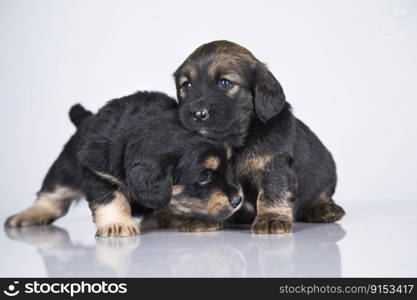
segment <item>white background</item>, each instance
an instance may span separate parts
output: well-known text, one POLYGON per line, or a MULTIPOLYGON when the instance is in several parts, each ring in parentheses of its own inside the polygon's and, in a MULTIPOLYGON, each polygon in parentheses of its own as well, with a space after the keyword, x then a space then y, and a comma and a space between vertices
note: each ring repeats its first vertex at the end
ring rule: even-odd
MULTIPOLYGON (((108 100, 140 90, 159 90, 175 96, 172 74, 178 65, 200 44, 214 40, 227 39, 245 46, 262 61, 266 62, 283 86, 288 100, 293 106, 296 115, 312 128, 334 155, 338 168, 339 182, 335 199, 344 206, 380 205, 395 202, 401 207, 416 200, 417 140, 417 2, 412 0, 290 1, 142 1, 70 1, 40 0, 36 1, 0 0, 0 182, 2 201, 0 216, 4 217, 31 204, 47 170, 74 129, 67 116, 70 106, 78 101, 94 111, 108 100)), ((352 253, 360 254, 360 250, 352 246, 352 253)), ((355 216, 349 215, 353 223, 355 216)))

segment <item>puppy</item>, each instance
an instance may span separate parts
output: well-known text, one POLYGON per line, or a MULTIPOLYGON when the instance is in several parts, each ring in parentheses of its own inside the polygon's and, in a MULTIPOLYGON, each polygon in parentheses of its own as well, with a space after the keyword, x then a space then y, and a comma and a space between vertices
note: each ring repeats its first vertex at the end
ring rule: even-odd
POLYGON ((332 200, 336 185, 336 167, 331 154, 312 131, 302 122, 294 117, 280 84, 266 66, 257 59, 246 49, 234 43, 226 41, 215 41, 201 46, 194 51, 174 73, 180 107, 179 112, 181 122, 188 129, 210 139, 224 141, 234 148, 233 156, 234 168, 248 194, 253 195, 253 201, 245 201, 246 210, 246 220, 253 221, 251 230, 255 233, 291 233, 293 221, 318 222, 334 222, 341 219, 345 211, 332 200))
POLYGON ((183 128, 178 119, 177 102, 163 93, 138 92, 132 95, 111 101, 94 115, 79 105, 75 105, 70 112, 71 121, 77 126, 77 130, 47 173, 35 204, 22 212, 8 218, 5 225, 12 227, 42 225, 50 223, 66 214, 72 201, 85 196, 91 208, 99 237, 133 236, 139 233, 139 225, 133 216, 159 210, 167 206, 171 214, 179 213, 188 217, 183 230, 204 231, 219 229, 218 221, 228 218, 238 209, 242 202, 241 189, 228 161, 227 150, 224 144, 208 140, 183 128), (190 216, 197 216, 199 220, 190 224, 190 216))

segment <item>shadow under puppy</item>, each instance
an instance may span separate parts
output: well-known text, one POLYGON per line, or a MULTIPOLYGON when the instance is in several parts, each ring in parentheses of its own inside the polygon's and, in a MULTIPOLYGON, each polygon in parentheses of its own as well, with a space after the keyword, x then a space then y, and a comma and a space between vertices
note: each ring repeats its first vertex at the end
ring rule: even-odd
POLYGON ((77 129, 47 173, 41 189, 33 206, 7 219, 5 225, 10 227, 31 226, 48 224, 66 214, 72 201, 85 196, 91 208, 99 237, 133 236, 139 233, 139 225, 134 216, 160 210, 165 207, 172 214, 180 213, 188 219, 183 225, 180 218, 175 220, 177 226, 185 230, 203 231, 217 229, 222 224, 218 221, 228 218, 239 208, 242 202, 241 188, 229 162, 228 152, 225 144, 208 140, 183 128, 178 119, 178 109, 175 100, 162 93, 150 92, 139 92, 132 95, 110 101, 94 115, 79 105, 72 106, 70 117, 77 129), (199 221, 209 218, 212 223, 199 221))
POLYGON ((301 121, 294 116, 280 84, 266 66, 244 47, 228 41, 216 41, 199 46, 174 73, 180 109, 180 119, 186 128, 211 139, 223 141, 233 147, 234 168, 245 188, 245 208, 234 215, 233 219, 252 223, 252 232, 257 233, 281 233, 292 232, 292 221, 318 222, 322 223, 340 221, 345 211, 333 201, 337 178, 335 164, 331 154, 313 132, 301 121))

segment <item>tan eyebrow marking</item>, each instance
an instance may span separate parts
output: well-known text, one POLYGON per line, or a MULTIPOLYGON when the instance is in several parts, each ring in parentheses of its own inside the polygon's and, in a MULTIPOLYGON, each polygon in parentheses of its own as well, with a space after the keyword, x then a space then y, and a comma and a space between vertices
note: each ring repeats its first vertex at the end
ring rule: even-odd
POLYGON ((213 79, 215 78, 217 70, 223 63, 223 61, 222 59, 218 59, 211 63, 207 70, 209 76, 213 79))
POLYGON ((236 67, 235 57, 225 54, 219 54, 213 62, 208 66, 207 71, 209 76, 214 80, 217 74, 219 71, 227 69, 232 69, 236 67))
POLYGON ((188 78, 184 76, 183 76, 179 78, 178 82, 179 86, 182 86, 184 83, 188 81, 188 78))
POLYGON ((204 167, 208 169, 215 170, 219 167, 220 163, 220 158, 212 155, 210 155, 205 161, 203 165, 204 167))
POLYGON ((197 76, 197 71, 195 67, 191 65, 187 65, 189 66, 184 67, 183 71, 184 73, 188 73, 189 77, 192 79, 190 80, 196 80, 197 76))

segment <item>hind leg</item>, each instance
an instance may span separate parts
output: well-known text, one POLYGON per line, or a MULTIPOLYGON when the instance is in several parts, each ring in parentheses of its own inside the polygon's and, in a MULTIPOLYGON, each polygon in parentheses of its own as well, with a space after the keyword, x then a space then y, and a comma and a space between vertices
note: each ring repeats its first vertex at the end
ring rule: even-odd
POLYGON ((71 202, 75 199, 80 198, 82 194, 79 191, 67 186, 55 186, 55 188, 49 191, 42 191, 37 194, 37 199, 32 206, 12 216, 7 219, 5 225, 9 227, 16 227, 37 226, 49 224, 66 214, 69 208, 71 202))
POLYGON ((66 214, 72 201, 81 198, 83 194, 80 189, 78 184, 79 178, 77 162, 73 154, 73 137, 67 144, 58 158, 53 164, 49 170, 43 182, 41 190, 37 194, 37 198, 34 204, 28 208, 8 218, 5 223, 5 226, 12 227, 20 227, 44 225, 49 224, 66 214))
POLYGON ((318 199, 308 206, 303 209, 300 219, 300 221, 312 223, 332 223, 340 220, 345 214, 345 212, 343 208, 335 203, 331 197, 331 193, 324 191, 319 195, 318 199))

